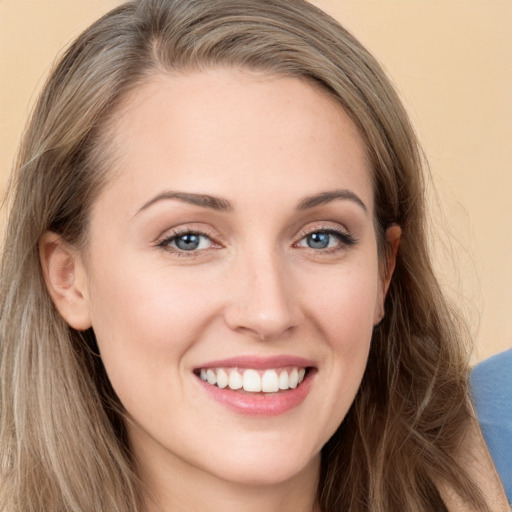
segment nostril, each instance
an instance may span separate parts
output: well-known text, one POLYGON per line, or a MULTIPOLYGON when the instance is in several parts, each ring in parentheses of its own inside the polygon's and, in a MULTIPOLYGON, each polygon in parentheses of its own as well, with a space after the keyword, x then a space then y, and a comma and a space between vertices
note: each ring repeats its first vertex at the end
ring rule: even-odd
POLYGON ((230 329, 252 336, 257 340, 264 341, 274 340, 286 334, 300 323, 300 304, 298 300, 300 296, 294 288, 294 281, 285 262, 281 261, 278 255, 267 250, 260 250, 249 254, 244 251, 244 257, 239 259, 230 277, 229 286, 225 288, 226 296, 225 309, 224 314, 226 323, 230 329))
POLYGON ((249 307, 245 309, 244 305, 236 304, 225 313, 225 321, 229 328, 240 333, 248 335, 260 341, 270 341, 281 338, 290 334, 299 325, 298 316, 288 309, 270 312, 258 311, 249 307))

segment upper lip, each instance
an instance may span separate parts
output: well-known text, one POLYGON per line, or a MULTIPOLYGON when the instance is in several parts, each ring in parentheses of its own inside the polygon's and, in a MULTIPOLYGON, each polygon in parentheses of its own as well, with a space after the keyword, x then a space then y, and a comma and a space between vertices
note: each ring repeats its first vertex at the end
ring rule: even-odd
POLYGON ((244 355, 211 361, 197 367, 195 369, 202 369, 226 367, 230 368, 233 367, 259 369, 263 370, 290 366, 304 368, 315 366, 313 361, 301 357, 285 355, 272 356, 268 357, 244 355))

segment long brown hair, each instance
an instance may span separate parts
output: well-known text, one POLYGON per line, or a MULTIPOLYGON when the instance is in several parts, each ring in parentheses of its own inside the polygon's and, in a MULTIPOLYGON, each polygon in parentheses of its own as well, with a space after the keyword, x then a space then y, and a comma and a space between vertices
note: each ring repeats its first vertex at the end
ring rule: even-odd
POLYGON ((8 511, 106 511, 133 512, 141 507, 140 486, 134 471, 120 406, 97 355, 93 331, 73 331, 58 315, 45 288, 38 256, 38 239, 49 229, 75 245, 86 242, 89 208, 108 177, 114 151, 106 134, 122 98, 153 74, 225 66, 262 71, 269 74, 301 77, 316 83, 335 98, 356 124, 372 165, 376 212, 376 227, 382 259, 386 256, 385 229, 394 223, 401 226, 403 234, 381 324, 375 328, 367 369, 354 404, 336 433, 323 449, 319 499, 323 511, 379 512, 444 510, 437 483, 446 482, 469 502, 486 509, 465 472, 456 462, 456 454, 469 414, 467 396, 467 351, 461 322, 443 298, 431 266, 426 232, 425 199, 421 154, 406 113, 380 66, 358 41, 333 19, 303 0, 143 0, 124 3, 91 26, 70 47, 52 73, 35 108, 19 151, 9 198, 10 208, 1 269, 0 365, 0 509, 8 511))

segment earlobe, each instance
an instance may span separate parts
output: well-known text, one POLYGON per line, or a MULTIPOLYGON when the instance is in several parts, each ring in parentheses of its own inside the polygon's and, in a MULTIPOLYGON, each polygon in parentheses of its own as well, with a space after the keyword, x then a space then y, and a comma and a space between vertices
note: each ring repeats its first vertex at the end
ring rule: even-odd
POLYGON ((75 329, 84 330, 91 327, 91 322, 88 303, 85 271, 81 257, 78 251, 67 243, 58 235, 52 232, 45 232, 39 241, 39 252, 45 283, 49 293, 57 309, 66 322, 75 329))
POLYGON ((397 255, 402 231, 399 225, 394 224, 386 229, 386 249, 385 260, 382 264, 381 279, 381 284, 377 308, 376 308, 374 321, 376 325, 380 323, 384 316, 384 302, 391 280, 395 268, 397 255))

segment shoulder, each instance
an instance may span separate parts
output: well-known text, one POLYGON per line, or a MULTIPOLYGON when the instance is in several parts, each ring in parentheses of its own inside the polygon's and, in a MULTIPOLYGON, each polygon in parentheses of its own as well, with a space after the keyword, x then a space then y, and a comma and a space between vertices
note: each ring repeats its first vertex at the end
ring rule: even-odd
POLYGON ((509 501, 512 502, 512 348, 494 356, 477 365, 473 370, 471 380, 472 396, 481 430, 505 489, 509 501))
MULTIPOLYGON (((492 399, 496 393, 499 399, 505 396, 512 397, 512 348, 503 352, 497 354, 485 360, 477 365, 473 368, 471 380, 472 380, 473 391, 475 400, 483 397, 492 399)), ((512 417, 512 412, 509 410, 509 417, 512 417)))

